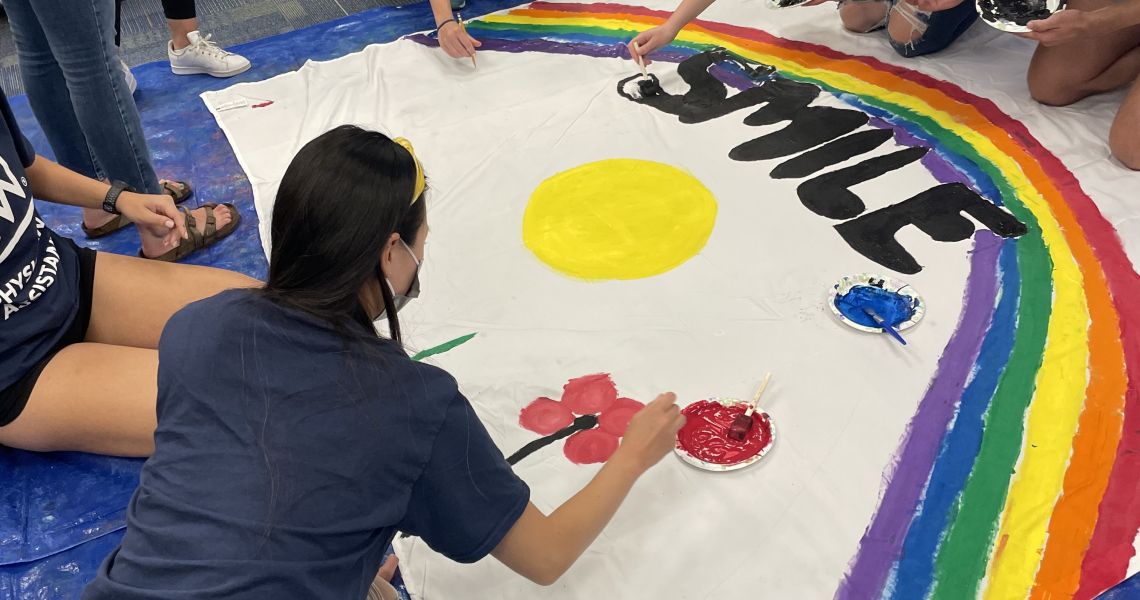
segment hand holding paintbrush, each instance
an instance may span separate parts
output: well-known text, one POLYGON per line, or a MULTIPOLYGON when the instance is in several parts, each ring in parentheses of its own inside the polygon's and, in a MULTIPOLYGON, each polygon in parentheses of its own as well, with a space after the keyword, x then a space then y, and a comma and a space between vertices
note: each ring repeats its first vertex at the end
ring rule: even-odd
MULTIPOLYGON (((464 35, 470 38, 466 31, 466 26, 463 19, 461 14, 457 14, 457 19, 460 27, 463 31, 464 35)), ((472 47, 470 50, 470 58, 472 63, 473 69, 477 68, 474 48, 472 47)))
POLYGON ((743 441, 755 423, 752 416, 756 409, 760 398, 767 386, 771 377, 771 373, 768 373, 761 384, 747 410, 741 415, 736 417, 730 426, 727 435, 731 438, 738 441, 743 441))
MULTIPOLYGON (((460 14, 452 15, 446 1, 444 0, 440 8, 433 6, 433 12, 436 12, 437 24, 436 33, 440 48, 451 57, 459 59, 468 57, 471 61, 474 68, 476 65, 475 59, 476 49, 482 44, 467 33, 465 22, 460 14), (446 17, 441 19, 445 9, 446 17)), ((432 0, 434 4, 438 0, 432 0)))
POLYGON ((632 42, 635 52, 633 53, 640 70, 643 77, 648 77, 647 69, 645 63, 644 58, 641 53, 641 48, 636 40, 632 42))

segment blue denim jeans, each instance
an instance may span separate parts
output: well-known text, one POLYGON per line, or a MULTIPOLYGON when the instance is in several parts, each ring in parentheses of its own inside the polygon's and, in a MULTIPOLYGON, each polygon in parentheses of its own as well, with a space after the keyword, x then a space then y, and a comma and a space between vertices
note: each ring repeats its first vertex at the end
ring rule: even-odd
POLYGON ((965 0, 956 6, 942 11, 928 12, 909 6, 902 6, 906 0, 878 0, 886 3, 887 11, 881 23, 872 30, 884 29, 890 19, 901 19, 905 17, 897 14, 895 8, 900 7, 906 10, 913 20, 911 28, 924 30, 914 42, 903 43, 890 39, 891 46, 902 56, 909 58, 935 53, 948 47, 972 25, 978 16, 974 0, 965 0))
POLYGON ((161 189, 151 162, 137 107, 127 86, 113 41, 115 28, 115 0, 3 0, 15 41, 21 72, 31 107, 59 163, 92 178, 122 180, 141 192, 160 193, 161 189))

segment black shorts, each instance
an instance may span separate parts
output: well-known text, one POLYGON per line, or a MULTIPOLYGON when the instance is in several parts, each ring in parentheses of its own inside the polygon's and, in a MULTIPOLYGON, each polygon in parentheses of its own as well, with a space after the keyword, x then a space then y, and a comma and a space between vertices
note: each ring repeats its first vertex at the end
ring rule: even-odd
POLYGON ((97 253, 93 250, 77 246, 70 239, 62 238, 65 242, 74 246, 78 257, 79 279, 79 305, 76 317, 61 339, 51 350, 47 356, 33 367, 12 385, 0 391, 0 427, 10 424, 22 413, 41 373, 54 356, 66 346, 84 341, 90 320, 93 296, 93 286, 97 253))

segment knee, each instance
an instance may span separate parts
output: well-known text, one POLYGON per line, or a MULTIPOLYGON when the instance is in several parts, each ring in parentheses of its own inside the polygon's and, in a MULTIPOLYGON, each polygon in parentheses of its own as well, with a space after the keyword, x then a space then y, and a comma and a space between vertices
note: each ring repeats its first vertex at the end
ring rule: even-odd
POLYGON ((978 17, 972 0, 966 0, 957 6, 932 13, 924 13, 916 10, 910 5, 898 4, 893 10, 888 27, 888 32, 891 45, 898 54, 906 58, 912 58, 937 53, 947 48, 966 32, 978 17))
POLYGON ((1031 72, 1028 81, 1028 86, 1031 98, 1038 103, 1050 106, 1066 106, 1075 102, 1081 98, 1074 85, 1053 78, 1043 77, 1034 77, 1031 72))
POLYGON ((888 8, 886 2, 850 2, 840 6, 840 19, 845 29, 855 33, 868 33, 877 29, 881 28, 886 17, 888 8))
POLYGON ((923 38, 924 33, 904 18, 896 18, 892 16, 888 25, 887 29, 891 44, 898 54, 907 58, 911 58, 929 53, 925 48, 921 48, 919 43, 923 38))
POLYGON ((1064 70, 1064 66, 1038 59, 1036 55, 1030 65, 1027 76, 1027 83, 1030 95, 1033 100, 1039 103, 1050 106, 1065 106, 1080 100, 1083 96, 1080 83, 1060 75, 1064 70))
POLYGON ((1140 144, 1135 135, 1128 135, 1125 131, 1125 127, 1114 124, 1110 132, 1109 139, 1109 146, 1113 156, 1129 169, 1140 171, 1140 144))

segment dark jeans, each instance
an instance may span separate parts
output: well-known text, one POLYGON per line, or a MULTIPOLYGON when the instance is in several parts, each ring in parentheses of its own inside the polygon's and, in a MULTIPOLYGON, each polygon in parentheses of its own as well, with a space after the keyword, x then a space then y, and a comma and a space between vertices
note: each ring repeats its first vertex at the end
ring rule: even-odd
POLYGON ((891 40, 891 44, 900 55, 909 58, 935 53, 945 49, 966 31, 974 22, 978 16, 974 0, 964 0, 958 6, 948 9, 931 13, 919 12, 917 16, 927 24, 927 28, 923 35, 916 41, 908 44, 901 43, 891 40))
POLYGON ((4 0, 30 105, 60 164, 91 178, 120 180, 145 193, 162 193, 152 165, 138 110, 127 86, 112 37, 115 0, 4 0))

